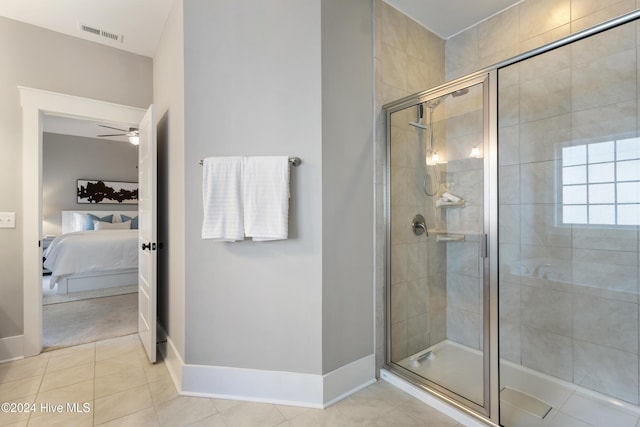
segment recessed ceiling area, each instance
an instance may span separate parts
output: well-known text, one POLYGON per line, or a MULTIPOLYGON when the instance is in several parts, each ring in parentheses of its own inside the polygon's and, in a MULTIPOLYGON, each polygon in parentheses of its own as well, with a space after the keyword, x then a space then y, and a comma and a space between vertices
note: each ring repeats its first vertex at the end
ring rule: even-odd
POLYGON ((388 4, 420 23, 428 29, 445 40, 475 25, 508 8, 520 3, 525 0, 383 0, 388 4))

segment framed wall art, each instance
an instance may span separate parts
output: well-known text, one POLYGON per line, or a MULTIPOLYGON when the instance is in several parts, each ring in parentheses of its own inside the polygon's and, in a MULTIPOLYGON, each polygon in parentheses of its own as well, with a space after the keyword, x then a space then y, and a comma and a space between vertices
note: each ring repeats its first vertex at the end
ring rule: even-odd
POLYGON ((77 179, 77 204, 138 204, 138 183, 128 182, 77 179))

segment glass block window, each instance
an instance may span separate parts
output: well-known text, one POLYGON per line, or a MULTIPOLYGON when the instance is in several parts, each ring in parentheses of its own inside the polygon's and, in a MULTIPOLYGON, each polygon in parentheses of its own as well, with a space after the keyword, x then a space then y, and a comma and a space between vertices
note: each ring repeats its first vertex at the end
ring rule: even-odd
POLYGON ((563 224, 614 225, 634 226, 640 224, 640 138, 625 139, 563 147, 561 162, 561 218, 563 224))

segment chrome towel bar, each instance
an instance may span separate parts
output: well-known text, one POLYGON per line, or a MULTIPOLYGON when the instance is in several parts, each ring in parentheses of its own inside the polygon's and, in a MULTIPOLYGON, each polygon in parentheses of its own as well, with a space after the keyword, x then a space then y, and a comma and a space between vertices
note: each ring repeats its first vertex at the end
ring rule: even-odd
MULTIPOLYGON (((300 165, 302 161, 301 160, 299 157, 290 157, 289 160, 290 165, 296 167, 300 165)), ((202 165, 204 164, 204 160, 200 160, 198 164, 202 165)))

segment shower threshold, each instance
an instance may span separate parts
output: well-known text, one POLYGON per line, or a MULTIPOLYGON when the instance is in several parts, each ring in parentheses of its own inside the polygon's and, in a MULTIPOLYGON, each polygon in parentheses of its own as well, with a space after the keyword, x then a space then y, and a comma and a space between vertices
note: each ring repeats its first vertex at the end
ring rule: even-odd
POLYGON ((400 361, 399 365, 414 373, 462 396, 480 405, 483 401, 483 375, 482 356, 481 352, 451 341, 445 340, 406 358, 400 361))

